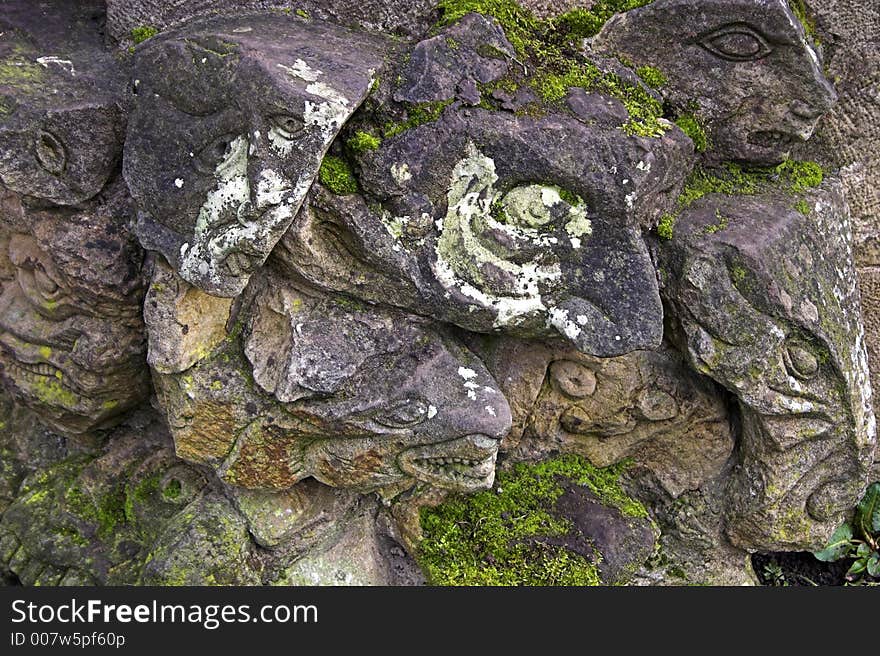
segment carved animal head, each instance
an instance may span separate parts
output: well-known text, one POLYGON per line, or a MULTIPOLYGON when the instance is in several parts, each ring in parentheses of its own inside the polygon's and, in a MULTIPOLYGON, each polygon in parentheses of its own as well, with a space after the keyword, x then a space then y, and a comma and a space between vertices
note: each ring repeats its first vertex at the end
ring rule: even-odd
POLYGON ((152 38, 137 50, 134 72, 136 101, 126 140, 124 173, 141 211, 137 230, 144 247, 161 252, 186 280, 212 294, 234 297, 244 288, 252 272, 259 268, 291 222, 316 174, 324 154, 344 122, 365 97, 381 59, 381 40, 328 24, 273 14, 214 20, 152 38))
POLYGON ((225 481, 244 487, 284 489, 309 476, 330 485, 369 492, 378 488, 409 487, 417 480, 464 492, 492 486, 498 443, 511 427, 510 407, 477 357, 421 321, 396 312, 384 311, 341 297, 311 297, 292 289, 286 281, 272 277, 252 304, 243 337, 245 359, 233 353, 237 347, 216 353, 179 375, 158 376, 160 391, 180 456, 217 467, 225 481))
POLYGON ((660 249, 665 294, 679 339, 693 367, 718 381, 737 398, 743 420, 737 456, 739 464, 730 482, 727 529, 731 538, 743 547, 768 550, 818 547, 858 498, 867 476, 876 438, 865 347, 851 247, 851 227, 839 187, 827 185, 807 195, 808 217, 793 208, 793 198, 782 194, 732 198, 710 195, 696 202, 676 223, 676 237, 660 249), (717 230, 718 216, 726 217, 725 228, 717 230))
POLYGON ((661 69, 669 82, 660 90, 680 114, 690 114, 706 126, 711 147, 708 155, 719 160, 737 160, 759 164, 775 164, 785 159, 794 145, 810 138, 820 117, 836 103, 836 93, 824 74, 818 50, 784 0, 673 0, 658 0, 643 7, 613 17, 592 43, 596 49, 609 54, 624 56, 639 66, 648 65, 661 69))
POLYGON ((140 276, 140 251, 116 218, 104 216, 102 207, 66 216, 51 212, 28 212, 33 232, 25 233, 4 229, 0 235, 0 371, 16 399, 33 408, 42 419, 61 432, 77 434, 112 424, 120 414, 145 398, 149 386, 140 306, 142 291, 140 276))

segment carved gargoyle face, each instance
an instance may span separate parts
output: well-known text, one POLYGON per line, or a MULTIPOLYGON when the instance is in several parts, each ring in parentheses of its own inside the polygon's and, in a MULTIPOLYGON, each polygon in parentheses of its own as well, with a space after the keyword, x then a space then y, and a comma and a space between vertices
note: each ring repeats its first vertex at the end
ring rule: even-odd
POLYGON ((656 351, 642 351, 615 358, 593 358, 573 352, 559 353, 549 365, 545 382, 530 414, 527 433, 533 440, 534 448, 579 453, 598 466, 608 466, 629 458, 650 469, 670 494, 676 496, 689 489, 695 489, 721 471, 732 450, 732 439, 725 404, 705 382, 686 369, 680 356, 669 348, 656 351))
POLYGON ((0 71, 0 184, 16 193, 64 205, 77 204, 95 196, 104 186, 118 165, 125 127, 125 117, 120 105, 123 84, 118 65, 110 54, 103 51, 95 27, 74 21, 63 27, 67 37, 49 49, 42 49, 39 34, 28 34, 26 28, 36 31, 57 28, 75 8, 61 4, 40 18, 54 25, 33 24, 35 12, 31 11, 30 26, 19 25, 21 7, 9 7, 10 14, 0 17, 0 71))
POLYGON ((28 217, 33 221, 33 233, 7 232, 0 239, 0 370, 16 398, 36 411, 41 418, 60 432, 76 434, 103 427, 145 397, 149 386, 140 307, 139 252, 117 223, 88 213, 61 217, 36 212, 28 217))
POLYGON ((676 129, 657 139, 629 138, 614 125, 588 125, 558 111, 534 119, 501 112, 452 106, 439 120, 388 139, 377 149, 358 156, 364 195, 330 198, 317 191, 286 234, 276 257, 289 269, 321 287, 343 291, 374 302, 390 303, 476 331, 566 340, 584 352, 605 357, 660 344, 662 316, 653 268, 638 227, 648 214, 668 202, 690 153, 688 141, 676 129))
POLYGON ((124 175, 141 210, 137 232, 145 247, 161 252, 185 280, 217 296, 235 296, 244 288, 252 272, 260 267, 295 215, 318 170, 322 157, 344 122, 365 97, 381 59, 379 41, 331 25, 274 15, 214 21, 151 39, 137 52, 134 72, 136 103, 128 128, 124 162, 124 175))
POLYGON ((614 17, 595 39, 595 47, 606 53, 623 55, 638 65, 649 65, 659 68, 670 80, 661 92, 678 111, 692 114, 707 127, 710 144, 709 155, 719 160, 737 160, 759 164, 775 164, 785 159, 794 145, 810 138, 819 118, 830 109, 836 100, 834 89, 824 75, 819 54, 785 0, 702 0, 697 7, 691 0, 658 0, 648 5, 614 17))
POLYGON ((291 289, 286 281, 273 277, 254 300, 243 332, 244 358, 237 354, 237 342, 230 342, 183 373, 157 376, 157 387, 180 456, 215 467, 225 481, 244 488, 286 489, 309 475, 328 485, 363 491, 410 487, 418 480, 452 490, 469 491, 491 487, 499 442, 511 427, 510 409, 500 390, 476 357, 423 322, 397 312, 383 311, 340 297, 311 297, 291 289))
POLYGON ((739 466, 730 483, 727 532, 735 542, 754 549, 816 548, 825 540, 847 510, 858 500, 876 440, 863 332, 859 320, 858 294, 852 261, 851 234, 839 190, 823 190, 809 198, 809 217, 792 208, 792 198, 767 196, 751 198, 705 197, 685 213, 676 226, 676 238, 661 250, 661 269, 667 270, 666 293, 681 341, 693 366, 722 384, 738 399, 742 420, 742 435, 738 454, 739 466), (719 231, 707 230, 720 216, 728 217, 728 227, 719 231))

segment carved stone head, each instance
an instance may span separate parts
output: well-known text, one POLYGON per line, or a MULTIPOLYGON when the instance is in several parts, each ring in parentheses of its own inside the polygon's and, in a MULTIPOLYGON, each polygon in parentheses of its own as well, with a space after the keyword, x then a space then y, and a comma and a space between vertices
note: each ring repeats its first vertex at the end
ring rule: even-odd
POLYGON ((833 106, 837 95, 823 72, 820 54, 785 0, 657 0, 645 6, 613 17, 593 41, 593 47, 604 53, 622 56, 639 66, 647 65, 659 68, 669 81, 660 91, 680 114, 691 114, 707 128, 710 145, 709 156, 717 160, 736 160, 758 164, 773 164, 784 160, 794 145, 811 137, 819 118, 833 106))
POLYGON ((296 290, 281 278, 269 277, 244 319, 243 354, 233 339, 182 373, 156 376, 160 394, 180 456, 216 467, 224 481, 246 488, 285 489, 309 475, 328 485, 366 492, 378 489, 404 489, 419 481, 454 490, 469 491, 491 487, 498 446, 511 424, 509 405, 478 358, 421 320, 391 311, 383 311, 343 297, 312 296, 296 290))
POLYGON ((345 121, 365 97, 381 60, 383 41, 328 24, 275 14, 211 20, 152 38, 137 50, 134 71, 135 108, 128 126, 123 172, 139 207, 138 234, 144 247, 161 252, 185 280, 217 296, 235 296, 244 288, 252 272, 260 267, 295 215, 318 170, 322 157, 345 121))
POLYGON ((22 221, 31 228, 0 224, 0 237, 0 372, 16 399, 33 408, 42 419, 61 432, 77 434, 109 425, 123 412, 145 398, 149 385, 140 305, 143 291, 140 275, 140 251, 114 211, 120 209, 110 204, 79 212, 25 211, 22 221))
POLYGON ((125 116, 121 106, 125 77, 118 63, 104 48, 96 19, 99 9, 96 2, 71 3, 55 0, 42 4, 42 11, 35 11, 31 3, 5 3, 0 22, 0 154, 0 185, 19 194, 63 205, 77 204, 95 196, 104 186, 118 165, 125 128, 125 116))
POLYGON ((686 211, 676 225, 676 237, 661 248, 660 266, 674 330, 693 367, 718 381, 737 398, 742 420, 737 462, 728 490, 727 531, 733 541, 743 547, 770 550, 819 548, 861 493, 873 455, 876 433, 856 278, 853 269, 850 220, 838 185, 828 184, 804 197, 806 215, 794 207, 794 198, 779 193, 748 197, 705 196, 686 211), (719 230, 718 217, 727 218, 719 230))

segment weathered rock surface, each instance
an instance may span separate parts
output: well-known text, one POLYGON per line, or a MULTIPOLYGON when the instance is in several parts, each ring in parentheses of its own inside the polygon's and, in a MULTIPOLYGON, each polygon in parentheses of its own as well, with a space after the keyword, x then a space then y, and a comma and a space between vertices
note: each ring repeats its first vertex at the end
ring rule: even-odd
POLYGON ((851 225, 839 182, 829 181, 816 191, 806 193, 807 215, 794 208, 794 198, 782 194, 737 198, 709 195, 699 200, 678 219, 675 238, 661 246, 659 263, 663 278, 663 292, 675 321, 674 333, 693 367, 716 380, 738 398, 742 426, 737 451, 738 464, 730 480, 727 504, 727 533, 734 543, 747 548, 771 550, 817 549, 861 496, 873 458, 876 436, 863 330, 860 321, 859 296, 853 264, 851 225), (724 229, 717 229, 719 217, 725 217, 724 229))
POLYGON ((636 65, 657 67, 669 80, 661 89, 665 98, 679 114, 692 116, 705 126, 711 146, 706 156, 716 161, 736 160, 767 165, 781 162, 795 145, 810 138, 820 117, 833 106, 837 95, 825 76, 819 55, 786 0, 759 2, 752 0, 659 0, 612 18, 591 45, 599 52, 624 56, 636 65))
MULTIPOLYGON (((0 449, 0 580, 29 584, 416 584, 459 579, 438 569, 451 548, 495 573, 486 580, 524 582, 495 568, 510 549, 552 556, 537 578, 546 582, 558 564, 574 563, 566 582, 751 584, 750 552, 816 550, 853 507, 871 474, 876 439, 867 356, 876 345, 875 299, 880 285, 874 161, 877 11, 843 0, 789 3, 779 0, 657 0, 618 15, 604 3, 577 2, 578 15, 542 21, 508 4, 474 3, 489 15, 459 13, 460 5, 340 0, 118 0, 77 2, 9 0, 0 19, 0 449), (546 515, 550 533, 519 522, 523 506, 546 515), (446 529, 465 538, 425 556, 446 529), (825 183, 816 166, 781 162, 793 153, 825 164, 825 183), (469 543, 458 520, 474 512, 469 543), (842 101, 824 120, 837 96, 826 75, 835 77, 842 101), (475 537, 492 521, 501 536, 475 537)), ((532 1, 545 18, 554 13, 543 0, 532 1)))
POLYGON ((232 336, 217 350, 180 375, 156 375, 157 388, 181 457, 216 467, 226 482, 252 489, 284 489, 311 475, 329 485, 362 491, 411 486, 417 479, 461 492, 491 486, 499 441, 511 427, 509 405, 477 357, 423 321, 340 298, 314 297, 271 276, 260 285, 244 323, 242 345, 232 336))
POLYGON ((261 266, 290 223, 317 173, 323 156, 343 124, 366 96, 388 44, 382 38, 296 17, 271 14, 211 20, 150 39, 135 50, 135 106, 128 125, 123 174, 140 208, 137 232, 144 247, 160 252, 185 280, 216 296, 235 296, 243 290, 252 272, 261 266))
POLYGON ((63 205, 74 205, 95 196, 115 172, 122 149, 125 127, 123 99, 127 73, 104 47, 99 26, 104 3, 92 0, 76 3, 52 0, 38 4, 21 1, 5 2, 0 21, 0 181, 4 188, 23 195, 63 205))
POLYGON ((14 195, 9 195, 0 220, 0 373, 17 400, 36 410, 43 420, 61 433, 80 434, 116 423, 121 415, 145 399, 149 388, 141 310, 143 287, 140 271, 142 253, 128 232, 126 221, 131 212, 124 188, 114 182, 101 199, 80 209, 26 209, 14 195))

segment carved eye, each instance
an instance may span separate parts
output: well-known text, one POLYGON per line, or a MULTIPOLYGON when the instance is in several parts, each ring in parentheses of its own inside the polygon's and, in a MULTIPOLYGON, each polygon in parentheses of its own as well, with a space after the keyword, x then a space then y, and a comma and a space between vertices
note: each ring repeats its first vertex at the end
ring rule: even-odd
POLYGON ((813 378, 817 375, 819 368, 819 360, 804 344, 797 342, 792 342, 786 345, 785 360, 786 367, 791 375, 802 380, 809 380, 813 378))
POLYGON ((701 38, 700 45, 716 56, 726 60, 736 62, 755 61, 768 55, 773 51, 765 38, 750 26, 743 24, 727 25, 701 38))
POLYGON ((424 421, 428 414, 429 409, 427 404, 422 399, 409 399, 402 400, 384 411, 384 413, 376 417, 375 421, 382 425, 394 428, 407 428, 418 424, 424 421))
POLYGON ((45 130, 38 130, 35 142, 35 149, 36 157, 40 165, 48 172, 54 175, 60 175, 65 169, 67 156, 65 149, 61 141, 56 136, 45 130))
POLYGON ((274 130, 286 139, 290 139, 304 128, 304 122, 295 116, 279 114, 269 117, 269 123, 274 130))
POLYGON ((237 144, 238 135, 230 133, 221 136, 210 143, 197 154, 196 161, 197 166, 203 171, 213 173, 221 163, 228 159, 232 156, 237 144))

